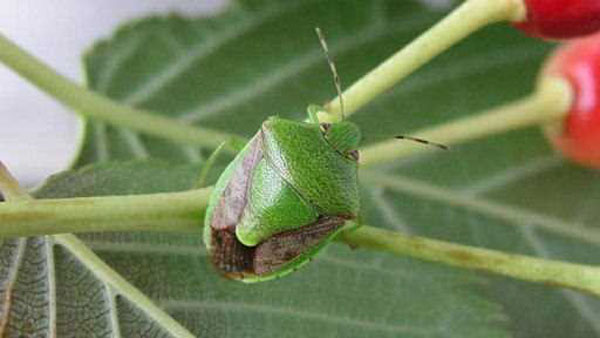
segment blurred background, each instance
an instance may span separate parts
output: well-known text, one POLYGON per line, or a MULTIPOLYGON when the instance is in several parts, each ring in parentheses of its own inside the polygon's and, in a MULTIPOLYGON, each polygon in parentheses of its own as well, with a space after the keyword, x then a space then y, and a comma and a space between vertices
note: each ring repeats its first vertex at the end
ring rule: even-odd
MULTIPOLYGON (((147 0, 143 1, 129 0, 114 0, 92 1, 68 0, 51 1, 41 0, 20 0, 16 1, 0 1, 0 32, 66 76, 81 84, 85 82, 81 64, 81 56, 98 39, 108 37, 119 25, 127 20, 153 14, 164 14, 172 11, 187 16, 210 15, 226 7, 226 0, 147 0)), ((75 115, 4 66, 0 64, 0 159, 25 186, 34 186, 51 174, 63 170, 68 167, 76 151, 79 123, 75 115)))
MULTIPOLYGON (((186 16, 212 15, 226 8, 228 0, 147 0, 143 1, 129 0, 82 1, 74 0, 47 1, 43 0, 20 0, 16 1, 0 1, 0 33, 5 35, 64 75, 81 84, 85 83, 81 65, 81 55, 99 39, 109 37, 118 26, 128 20, 154 14, 164 14, 173 12, 186 16)), ((24 186, 33 187, 52 174, 68 168, 76 153, 80 122, 77 116, 2 65, 0 67, 0 158, 24 186)), ((422 0, 434 7, 448 7, 453 0, 422 0)))

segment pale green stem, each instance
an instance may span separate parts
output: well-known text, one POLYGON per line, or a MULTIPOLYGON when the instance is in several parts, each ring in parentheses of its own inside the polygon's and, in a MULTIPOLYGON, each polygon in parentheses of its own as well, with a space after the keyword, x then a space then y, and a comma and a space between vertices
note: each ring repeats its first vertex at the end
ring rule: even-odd
POLYGON ((222 144, 218 146, 204 163, 202 168, 198 179, 196 184, 195 184, 194 188, 201 188, 205 187, 208 175, 213 167, 219 155, 224 148, 225 144, 226 143, 222 143, 222 144))
POLYGON ((600 268, 596 267, 531 257, 522 255, 503 253, 498 251, 462 245, 414 236, 404 235, 400 233, 368 226, 362 226, 356 230, 341 234, 339 239, 353 247, 360 247, 389 252, 401 256, 408 256, 428 261, 437 262, 456 267, 474 270, 478 270, 551 286, 565 287, 591 294, 595 296, 600 296, 600 268))
MULTIPOLYGON (((2 165, 0 169, 0 187, 12 187, 2 191, 12 202, 0 203, 0 237, 26 236, 78 231, 82 232, 147 230, 162 231, 199 231, 203 225, 203 218, 211 188, 182 192, 140 195, 34 200, 20 188, 14 189, 18 184, 2 165)), ((355 230, 342 233, 338 239, 354 247, 363 247, 445 264, 467 269, 479 270, 548 285, 566 287, 600 296, 600 268, 511 254, 407 235, 368 226, 363 226, 355 230)), ((54 235, 56 242, 78 253, 86 263, 99 269, 96 273, 112 281, 119 291, 128 290, 128 285, 72 235, 54 235)))
MULTIPOLYGON (((470 34, 489 24, 502 21, 522 21, 527 16, 523 0, 467 0, 445 18, 356 82, 342 94, 344 101, 344 114, 348 116, 397 83, 430 60, 470 34)), ((337 117, 341 116, 341 108, 339 98, 335 97, 325 106, 326 110, 337 117)))
MULTIPOLYGON (((77 231, 81 232, 149 230, 156 231, 194 231, 198 234, 203 225, 203 217, 210 189, 206 189, 186 192, 143 195, 37 200, 0 203, 0 233, 2 237, 35 235, 77 231)), ((396 232, 363 226, 357 230, 345 233, 338 239, 354 247, 362 247, 432 261, 463 268, 481 270, 524 280, 571 288, 600 296, 600 270, 594 267, 510 254, 423 238, 404 235, 396 232)), ((75 243, 72 237, 54 236, 59 244, 68 245, 65 241, 75 243)))
POLYGON ((21 188, 17 181, 8 170, 4 164, 0 160, 0 191, 6 200, 11 202, 21 200, 29 200, 30 198, 26 191, 21 188))
MULTIPOLYGON (((533 95, 510 104, 475 115, 459 119, 437 126, 427 128, 410 134, 410 136, 420 138, 447 145, 452 145, 478 138, 529 126, 548 124, 561 120, 568 112, 572 103, 573 92, 570 85, 564 80, 557 78, 547 78, 542 81, 538 90, 533 95)), ((362 166, 370 166, 395 160, 420 153, 431 151, 433 147, 426 147, 420 144, 410 144, 406 142, 399 144, 398 140, 393 139, 362 148, 360 155, 362 166)))
POLYGON ((203 225, 204 214, 212 188, 205 188, 181 192, 139 195, 53 199, 23 200, 0 203, 0 237, 31 236, 35 235, 84 232, 119 231, 134 231, 138 230, 157 231, 200 231, 203 225))
MULTIPOLYGON (((232 144, 245 142, 241 137, 204 128, 190 126, 172 119, 120 104, 101 95, 88 90, 74 83, 65 77, 59 74, 36 58, 0 34, 0 61, 47 93, 55 98, 81 115, 140 132, 170 140, 179 143, 210 147, 217 147, 224 141, 232 144)), ((235 144, 228 149, 234 152, 235 144)))

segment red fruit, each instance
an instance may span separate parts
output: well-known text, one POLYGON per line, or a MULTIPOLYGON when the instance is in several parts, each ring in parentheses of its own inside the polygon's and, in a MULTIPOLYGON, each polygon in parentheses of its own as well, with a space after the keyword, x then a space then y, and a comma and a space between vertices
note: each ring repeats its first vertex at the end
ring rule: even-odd
POLYGON ((543 76, 558 76, 567 80, 571 85, 574 91, 574 101, 562 124, 546 127, 547 134, 555 147, 559 149, 564 155, 584 165, 600 168, 600 32, 588 37, 574 40, 557 50, 547 62, 542 72, 543 76))
POLYGON ((593 33, 600 30, 600 0, 522 0, 525 4, 527 13, 527 17, 526 21, 514 24, 516 27, 533 36, 550 39, 563 39, 581 36, 593 33))

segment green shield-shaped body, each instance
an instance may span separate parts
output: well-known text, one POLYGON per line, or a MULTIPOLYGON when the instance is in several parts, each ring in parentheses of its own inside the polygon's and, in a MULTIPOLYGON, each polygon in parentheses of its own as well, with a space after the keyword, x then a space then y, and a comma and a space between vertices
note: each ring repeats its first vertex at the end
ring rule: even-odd
POLYGON ((346 221, 356 218, 359 208, 356 159, 342 153, 332 145, 319 125, 292 121, 273 117, 265 121, 258 132, 225 170, 218 181, 210 200, 205 221, 204 240, 215 267, 227 277, 251 282, 269 279, 289 273, 308 261, 312 256, 344 228, 346 221))

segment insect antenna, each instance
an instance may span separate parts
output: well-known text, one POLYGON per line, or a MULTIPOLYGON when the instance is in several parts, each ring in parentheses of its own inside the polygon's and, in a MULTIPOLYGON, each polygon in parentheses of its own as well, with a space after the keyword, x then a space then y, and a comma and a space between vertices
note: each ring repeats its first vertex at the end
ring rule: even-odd
POLYGON ((396 139, 408 140, 420 143, 431 146, 434 146, 441 149, 445 150, 449 150, 449 147, 443 144, 437 143, 423 139, 409 136, 401 135, 395 136, 396 139))
POLYGON ((334 62, 330 55, 327 43, 324 35, 319 27, 316 27, 315 30, 318 37, 326 58, 331 71, 333 75, 334 83, 338 96, 340 103, 340 108, 342 119, 345 119, 344 114, 344 109, 342 93, 341 86, 341 80, 339 76, 334 62))

